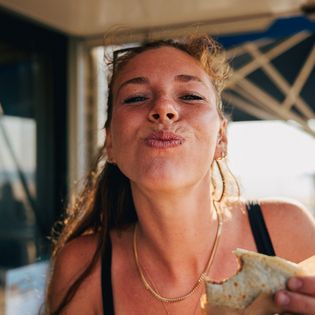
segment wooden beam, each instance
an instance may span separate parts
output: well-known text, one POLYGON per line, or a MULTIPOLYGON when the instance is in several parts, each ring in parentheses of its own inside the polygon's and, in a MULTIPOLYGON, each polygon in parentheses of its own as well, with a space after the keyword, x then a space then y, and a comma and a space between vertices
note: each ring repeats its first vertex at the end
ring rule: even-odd
POLYGON ((271 64, 269 59, 263 54, 258 50, 254 43, 247 43, 244 48, 256 59, 256 61, 260 63, 262 68, 266 74, 279 88, 285 95, 292 95, 292 101, 295 101, 296 105, 300 112, 304 115, 306 119, 311 119, 315 118, 315 114, 311 108, 299 95, 294 93, 291 88, 289 83, 286 80, 275 67, 271 64))
MULTIPOLYGON (((244 45, 240 45, 231 48, 226 51, 226 56, 228 60, 233 59, 242 55, 247 52, 244 49, 244 45)), ((264 39, 255 40, 255 45, 258 47, 262 47, 269 44, 273 42, 273 40, 264 38, 264 39)))
POLYGON ((253 97, 259 101, 263 107, 275 112, 278 114, 280 119, 288 121, 294 121, 300 125, 302 129, 303 129, 307 132, 313 136, 315 136, 315 130, 311 129, 306 120, 301 119, 298 115, 283 107, 280 107, 278 102, 271 96, 267 93, 262 90, 257 86, 253 83, 246 79, 243 79, 237 84, 247 91, 253 97))
MULTIPOLYGON (((314 45, 304 64, 294 82, 290 90, 285 99, 281 105, 282 107, 286 109, 290 109, 293 105, 295 101, 295 96, 299 94, 312 71, 315 63, 315 47, 314 45)), ((310 119, 314 118, 314 114, 313 117, 309 117, 310 119)))
MULTIPOLYGON (((280 43, 275 47, 269 50, 265 55, 268 60, 271 60, 280 55, 289 49, 296 45, 310 36, 310 32, 299 32, 280 43)), ((262 65, 259 63, 257 63, 255 59, 254 59, 239 69, 235 70, 235 71, 232 77, 227 83, 227 87, 229 87, 237 83, 237 81, 242 79, 249 75, 251 73, 258 69, 262 65)))
POLYGON ((306 122, 299 117, 299 116, 292 112, 280 106, 279 102, 266 92, 264 91, 252 82, 246 79, 244 79, 239 82, 238 81, 238 86, 240 86, 248 91, 249 94, 253 97, 259 101, 262 106, 271 110, 279 115, 282 119, 287 120, 294 120, 302 124, 306 122))
POLYGON ((255 97, 245 89, 243 87, 239 86, 237 88, 235 87, 231 88, 234 92, 235 93, 246 99, 248 102, 257 108, 261 108, 263 110, 268 114, 273 116, 275 120, 276 119, 281 119, 283 118, 279 116, 279 113, 274 110, 272 109, 274 108, 269 108, 265 106, 261 103, 260 99, 255 97))
POLYGON ((253 106, 253 104, 235 95, 234 95, 227 91, 225 91, 222 95, 223 99, 227 102, 232 102, 233 105, 237 108, 253 116, 263 120, 273 120, 279 118, 275 116, 271 114, 270 114, 266 111, 253 106))

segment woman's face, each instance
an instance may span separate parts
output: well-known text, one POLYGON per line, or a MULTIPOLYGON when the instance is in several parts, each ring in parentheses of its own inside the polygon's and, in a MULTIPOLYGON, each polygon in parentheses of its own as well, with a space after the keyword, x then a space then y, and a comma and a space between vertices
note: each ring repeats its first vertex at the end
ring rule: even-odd
POLYGON ((106 143, 108 155, 131 181, 131 185, 138 185, 147 189, 163 191, 184 188, 198 183, 203 180, 210 182, 210 167, 216 154, 220 155, 219 148, 225 140, 224 132, 225 123, 219 116, 216 105, 216 96, 214 88, 209 77, 196 60, 184 52, 171 47, 162 47, 146 51, 132 58, 117 76, 113 88, 113 105, 111 125, 107 131, 106 143))

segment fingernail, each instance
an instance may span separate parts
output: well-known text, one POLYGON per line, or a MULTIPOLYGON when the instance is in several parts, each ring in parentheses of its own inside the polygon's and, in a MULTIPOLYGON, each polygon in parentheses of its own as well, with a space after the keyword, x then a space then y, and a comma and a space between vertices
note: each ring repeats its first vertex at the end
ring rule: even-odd
POLYGON ((277 296, 277 300, 278 304, 282 305, 283 306, 288 305, 290 301, 290 300, 288 296, 285 292, 279 292, 277 296))
POLYGON ((288 281, 288 285, 289 289, 293 290, 297 290, 301 288, 303 284, 303 283, 300 279, 296 278, 292 278, 288 281))

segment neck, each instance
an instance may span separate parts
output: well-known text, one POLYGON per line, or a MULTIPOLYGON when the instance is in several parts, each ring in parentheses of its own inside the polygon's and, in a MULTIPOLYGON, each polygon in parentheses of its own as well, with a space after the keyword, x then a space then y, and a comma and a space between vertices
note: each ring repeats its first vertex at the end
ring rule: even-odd
POLYGON ((133 196, 139 220, 138 227, 137 238, 139 257, 143 264, 150 274, 158 274, 163 270, 168 281, 178 282, 178 279, 189 282, 193 279, 197 279, 203 271, 208 260, 210 252, 214 242, 217 229, 217 218, 211 198, 211 194, 208 183, 202 183, 194 188, 170 193, 156 192, 152 192, 141 189, 132 185, 133 196), (184 273, 188 277, 181 277, 184 273))

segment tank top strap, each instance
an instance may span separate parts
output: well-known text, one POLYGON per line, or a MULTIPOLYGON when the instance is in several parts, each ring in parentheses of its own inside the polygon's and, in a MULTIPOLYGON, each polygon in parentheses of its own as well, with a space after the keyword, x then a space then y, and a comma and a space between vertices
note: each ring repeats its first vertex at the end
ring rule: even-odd
POLYGON ((102 295, 103 311, 103 315, 114 315, 113 293, 112 288, 111 270, 112 260, 112 246, 110 237, 108 234, 102 255, 101 268, 101 283, 102 295))
POLYGON ((271 256, 276 256, 275 251, 265 222, 261 208, 258 202, 247 202, 246 207, 249 221, 251 229, 256 245, 257 250, 259 253, 271 256))

